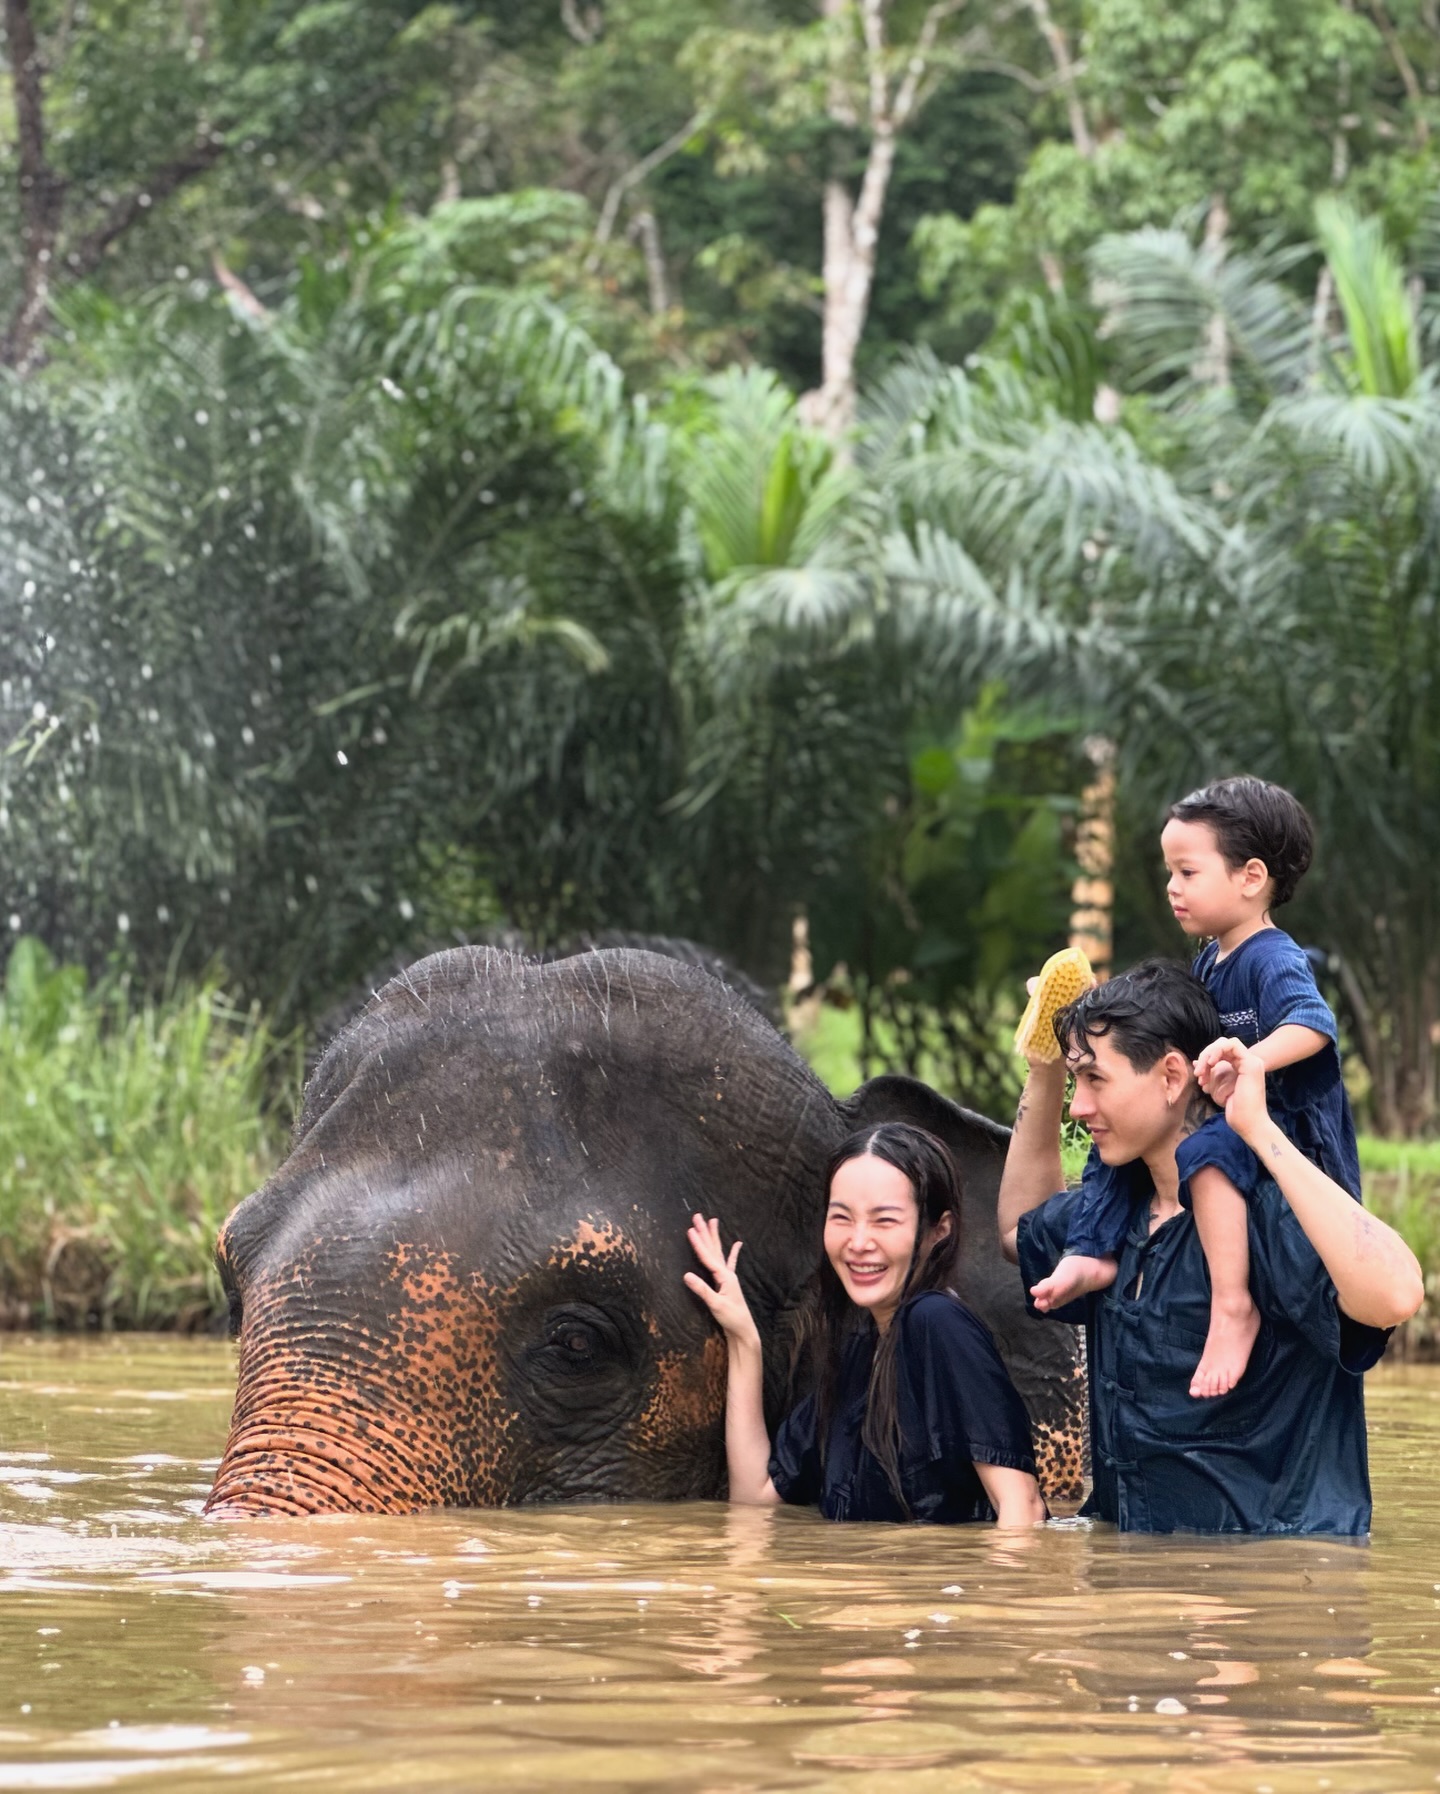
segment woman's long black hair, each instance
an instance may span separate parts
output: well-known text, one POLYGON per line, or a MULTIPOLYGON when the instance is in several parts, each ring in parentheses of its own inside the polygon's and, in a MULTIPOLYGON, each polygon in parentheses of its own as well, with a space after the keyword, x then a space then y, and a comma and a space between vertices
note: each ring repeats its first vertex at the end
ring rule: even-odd
MULTIPOLYGON (((945 1145, 930 1133, 906 1123, 884 1122, 864 1128, 841 1142, 825 1172, 826 1195, 840 1167, 853 1159, 872 1155, 899 1170, 911 1184, 919 1214, 915 1245, 899 1301, 925 1291, 946 1288, 951 1281, 961 1245, 960 1183, 957 1169, 945 1145), (924 1246, 947 1214, 950 1218, 949 1231, 924 1246)), ((823 1463, 833 1418, 840 1362, 846 1340, 860 1328, 874 1325, 873 1319, 850 1300, 827 1255, 823 1255, 799 1308, 791 1370, 792 1394, 799 1377, 808 1372, 816 1403, 816 1438, 823 1463)), ((899 1456, 901 1442, 896 1383, 897 1328, 893 1323, 879 1336, 871 1372, 861 1441, 881 1465, 903 1513, 910 1513, 900 1481, 899 1456)))

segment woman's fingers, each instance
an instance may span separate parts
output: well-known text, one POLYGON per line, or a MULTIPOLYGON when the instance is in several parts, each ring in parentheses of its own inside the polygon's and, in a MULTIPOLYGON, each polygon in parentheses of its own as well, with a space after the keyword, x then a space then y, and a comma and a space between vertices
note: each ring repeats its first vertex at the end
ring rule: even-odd
POLYGON ((704 1300, 708 1307, 714 1308, 719 1292, 696 1273, 688 1272, 683 1275, 685 1285, 704 1300))
MULTIPOLYGON (((722 1247, 718 1217, 707 1220, 698 1214, 693 1217, 687 1234, 693 1250, 719 1286, 736 1276, 736 1265, 742 1242, 736 1240, 727 1255, 722 1247)), ((694 1273, 686 1273, 687 1282, 694 1273)))
POLYGON ((753 1318, 735 1269, 741 1246, 738 1241, 733 1244, 727 1257, 720 1249, 717 1222, 702 1223, 698 1217, 689 1230, 691 1241, 714 1282, 694 1271, 682 1273, 682 1279, 686 1287, 703 1301, 713 1319, 732 1340, 741 1338, 758 1339, 753 1318))
POLYGON ((688 1237, 693 1249, 707 1269, 716 1274, 725 1267, 725 1256, 720 1244, 718 1220, 707 1221, 696 1213, 688 1230, 688 1237))

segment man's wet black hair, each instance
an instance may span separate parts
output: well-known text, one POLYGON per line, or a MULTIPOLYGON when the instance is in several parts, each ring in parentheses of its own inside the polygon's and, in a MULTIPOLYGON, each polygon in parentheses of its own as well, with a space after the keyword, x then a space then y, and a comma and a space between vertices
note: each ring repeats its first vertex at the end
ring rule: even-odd
POLYGON ((1209 991, 1188 969, 1168 960, 1151 959, 1092 989, 1055 1015, 1054 1031, 1065 1056, 1081 1060, 1094 1057, 1093 1039, 1109 1038, 1118 1052, 1139 1072, 1149 1071, 1169 1050, 1179 1050, 1191 1062, 1222 1033, 1219 1015, 1209 991))
POLYGON ((1254 777, 1242 776, 1217 781, 1194 791, 1171 806, 1167 817, 1187 823, 1202 823, 1213 829, 1220 853, 1232 872, 1256 858, 1265 865, 1272 881, 1271 908, 1289 902, 1311 863, 1315 841, 1310 817, 1296 798, 1282 787, 1254 777))

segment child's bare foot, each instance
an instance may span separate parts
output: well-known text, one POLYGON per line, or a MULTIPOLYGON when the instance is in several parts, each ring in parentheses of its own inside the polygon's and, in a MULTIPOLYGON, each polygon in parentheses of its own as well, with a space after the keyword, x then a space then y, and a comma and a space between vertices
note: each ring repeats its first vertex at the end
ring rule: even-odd
POLYGON ((1244 1373, 1260 1327, 1260 1316, 1254 1303, 1247 1294, 1242 1297, 1224 1300, 1212 1297, 1211 1316, 1204 1352, 1188 1388, 1193 1398, 1212 1398, 1227 1393, 1234 1388, 1244 1373))
POLYGON ((1055 1272, 1031 1287, 1030 1294, 1038 1311, 1047 1313, 1085 1295, 1107 1288, 1114 1281, 1117 1270, 1116 1259, 1109 1257, 1095 1257, 1079 1254, 1067 1254, 1061 1258, 1055 1272))

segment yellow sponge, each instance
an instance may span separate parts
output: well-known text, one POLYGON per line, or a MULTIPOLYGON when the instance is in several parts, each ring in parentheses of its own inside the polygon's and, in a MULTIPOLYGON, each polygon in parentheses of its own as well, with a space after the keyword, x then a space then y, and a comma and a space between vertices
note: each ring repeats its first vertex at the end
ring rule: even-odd
POLYGON ((1055 1038, 1053 1024, 1056 1014, 1091 988, 1096 982, 1089 961, 1081 949, 1070 947, 1053 954, 1044 964, 1016 1031, 1015 1046, 1017 1051, 1042 1061, 1054 1061, 1060 1057, 1059 1043, 1055 1038))

